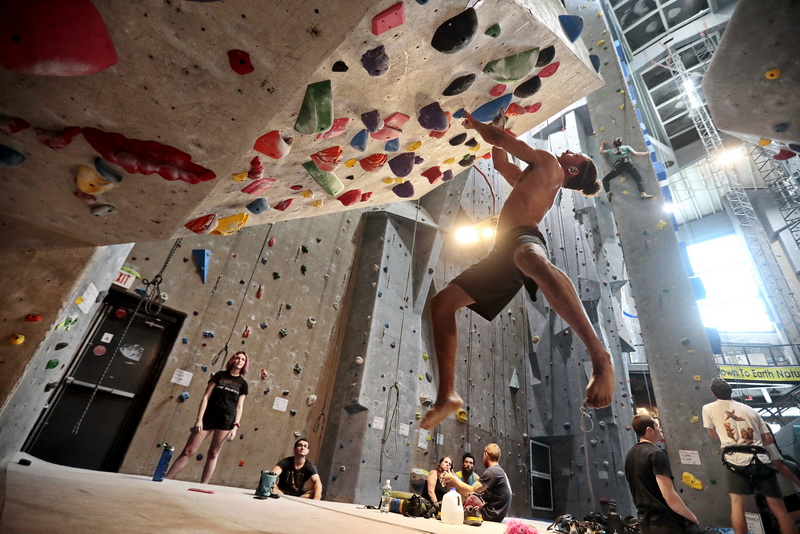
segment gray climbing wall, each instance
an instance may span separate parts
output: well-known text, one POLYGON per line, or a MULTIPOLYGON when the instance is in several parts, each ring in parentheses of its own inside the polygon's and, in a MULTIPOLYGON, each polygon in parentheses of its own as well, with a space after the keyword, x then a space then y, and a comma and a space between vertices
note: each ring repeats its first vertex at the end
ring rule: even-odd
MULTIPOLYGON (((702 405, 713 400, 707 385, 716 374, 713 356, 680 258, 676 236, 666 213, 661 209, 663 200, 659 194, 653 200, 640 200, 634 182, 615 179, 610 183, 615 198, 611 204, 601 198, 597 202, 597 220, 601 223, 597 243, 610 250, 617 232, 627 271, 622 273, 614 269, 619 265, 613 263, 608 267, 629 281, 634 296, 651 378, 667 443, 667 450, 676 480, 676 488, 687 504, 705 525, 728 525, 728 503, 717 453, 718 444, 709 439, 699 419, 702 405), (682 465, 679 450, 697 451, 702 465, 682 465), (685 471, 703 482, 703 490, 691 489, 679 480, 685 471), (611 210, 616 224, 616 233, 607 222, 611 210)), ((609 141, 619 136, 640 152, 649 150, 635 115, 626 84, 603 18, 592 15, 600 12, 596 1, 587 5, 574 2, 569 5, 586 20, 585 40, 596 43, 594 53, 600 54, 606 86, 588 97, 591 119, 597 138, 592 144, 594 155, 601 139, 609 141)), ((642 174, 647 192, 657 193, 658 185, 653 167, 640 157, 635 164, 642 174)), ((607 161, 600 166, 601 175, 611 169, 607 161)))

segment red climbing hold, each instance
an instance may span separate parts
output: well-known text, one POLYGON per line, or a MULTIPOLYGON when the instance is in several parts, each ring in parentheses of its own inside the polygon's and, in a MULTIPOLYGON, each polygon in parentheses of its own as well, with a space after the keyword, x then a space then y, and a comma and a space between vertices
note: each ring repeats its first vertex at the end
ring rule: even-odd
MULTIPOLYGON (((257 290, 256 297, 257 299, 261 299, 263 295, 264 288, 264 284, 260 284, 257 290)), ((271 240, 274 240, 274 238, 271 238, 271 240)))
POLYGON ((560 62, 555 62, 548 65, 541 70, 538 74, 539 78, 544 78, 549 77, 556 73, 560 65, 560 62))
POLYGON ((289 188, 294 191, 300 191, 304 189, 304 186, 302 185, 293 185, 289 188))
POLYGON ((282 137, 279 131, 275 130, 267 133, 258 138, 254 145, 255 150, 268 156, 274 159, 281 159, 290 153, 293 137, 282 137))
POLYGON ((434 166, 421 173, 429 182, 431 184, 433 184, 440 180, 443 176, 443 172, 441 170, 439 166, 434 166))
POLYGON ((371 192, 366 192, 361 195, 361 202, 364 202, 370 199, 373 193, 371 192))
POLYGON ((28 128, 30 124, 22 118, 4 116, 0 116, 0 132, 11 135, 28 128))
POLYGON ((349 206, 361 200, 362 194, 360 189, 355 189, 346 192, 336 198, 345 206, 349 206))
POLYGON ((529 113, 534 113, 538 111, 542 106, 542 102, 538 102, 531 105, 525 107, 526 112, 529 113))
POLYGON ((523 115, 526 113, 526 109, 518 104, 513 102, 509 106, 503 114, 507 117, 513 117, 523 115))
POLYGON ((36 128, 35 130, 38 141, 49 148, 58 149, 62 149, 69 145, 74 137, 83 131, 80 127, 67 127, 61 131, 57 132, 36 128))
POLYGON ((211 214, 195 219, 185 224, 185 227, 197 234, 207 234, 215 229, 217 225, 217 218, 216 214, 211 214))
POLYGON ((284 211, 290 206, 294 199, 290 198, 284 200, 280 202, 274 206, 275 209, 280 211, 284 211))
POLYGON ((254 71, 254 68, 251 62, 249 53, 241 50, 234 50, 236 49, 227 51, 231 69, 238 74, 243 75, 248 74, 254 71))
POLYGON ((25 316, 25 320, 29 322, 38 322, 42 321, 42 316, 38 314, 29 314, 25 316))
POLYGON ((376 15, 372 20, 372 33, 377 36, 383 33, 401 25, 405 22, 405 16, 404 3, 401 1, 376 15))
POLYGON ((268 247, 272 248, 274 246, 275 242, 275 237, 273 236, 272 238, 271 236, 268 242, 268 247))
POLYGON ((372 172, 376 172, 382 168, 386 164, 387 160, 387 154, 377 153, 360 160, 359 162, 361 166, 365 171, 372 172))
POLYGON ((0 19, 0 33, 3 37, 3 45, 0 49, 0 67, 20 73, 50 76, 81 76, 99 72, 117 63, 118 57, 113 43, 101 15, 90 0, 34 0, 36 1, 3 2, 3 15, 0 19))
POLYGON ((315 153, 310 156, 313 162, 322 170, 332 172, 340 165, 343 155, 342 149, 338 146, 333 146, 315 153))
POLYGON ((504 84, 497 84, 489 91, 490 95, 495 96, 493 97, 498 97, 504 94, 507 88, 508 87, 504 84))
POLYGON ((272 187, 277 180, 270 178, 261 178, 254 181, 241 189, 241 192, 252 195, 257 194, 261 194, 272 187))
POLYGON ((153 141, 144 141, 133 139, 129 139, 118 133, 106 132, 93 128, 84 128, 82 132, 85 139, 106 161, 121 166, 129 173, 148 174, 158 174, 168 181, 181 180, 192 184, 212 180, 217 177, 214 172, 191 161, 190 155, 175 148, 153 141))
POLYGON ((252 180, 259 180, 263 178, 264 167, 260 160, 261 159, 256 155, 250 163, 251 167, 248 173, 247 177, 252 180))
POLYGON ((795 152, 786 149, 782 149, 772 157, 776 160, 787 160, 797 155, 795 152))
POLYGON ((342 118, 334 119, 332 126, 329 130, 323 133, 317 135, 316 139, 327 139, 336 137, 344 133, 348 125, 350 119, 346 117, 342 118))

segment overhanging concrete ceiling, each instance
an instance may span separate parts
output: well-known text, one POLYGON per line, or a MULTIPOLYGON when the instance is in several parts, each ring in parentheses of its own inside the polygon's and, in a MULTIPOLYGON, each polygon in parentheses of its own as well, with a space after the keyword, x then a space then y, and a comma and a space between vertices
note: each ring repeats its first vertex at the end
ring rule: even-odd
POLYGON ((399 182, 411 182, 414 199, 437 187, 420 174, 433 166, 459 173, 464 155, 483 156, 489 147, 450 146, 449 139, 465 131, 457 119, 440 139, 418 123, 418 111, 437 101, 445 111, 472 110, 495 98, 489 91, 499 83, 482 72, 487 63, 534 48, 555 47, 555 56, 546 66, 534 68, 519 81, 507 82, 507 94, 534 75, 558 68, 550 77, 541 77, 542 89, 532 96, 512 100, 523 107, 541 104, 540 110, 512 118, 508 126, 520 134, 603 85, 582 42, 570 43, 558 19, 564 8, 558 0, 486 0, 477 6, 478 27, 473 41, 460 52, 445 54, 433 49, 430 40, 439 26, 466 9, 465 1, 404 2, 405 23, 376 36, 372 31, 373 17, 398 3, 388 0, 368 3, 345 0, 314 2, 296 0, 205 2, 180 1, 92 2, 85 0, 30 0, 15 7, 13 16, 0 23, 3 43, 15 43, 2 58, 0 101, 0 142, 26 157, 19 165, 0 166, 5 193, 0 198, 3 246, 51 246, 76 243, 105 244, 168 239, 191 234, 183 225, 196 218, 212 214, 220 218, 247 213, 253 225, 405 200, 392 191, 399 182), (334 118, 350 120, 344 134, 319 140, 316 133, 303 135, 293 129, 309 83, 331 81, 334 118), (302 166, 314 153, 333 146, 342 147, 342 164, 334 171, 347 191, 357 189, 372 196, 348 207, 320 187, 302 166), (123 179, 112 189, 97 196, 93 207, 75 196, 78 165, 94 168, 100 145, 110 142, 115 146, 106 150, 123 179), (350 146, 350 141, 363 127, 360 114, 374 110, 383 118, 397 111, 411 117, 402 128, 398 153, 387 152, 384 141, 371 138, 363 153, 350 146), (421 142, 414 155, 425 160, 400 179, 387 164, 376 173, 343 163, 375 154, 400 155, 414 142, 421 142), (102 64, 111 54, 103 42, 103 22, 119 59, 86 76, 42 75, 42 70, 63 74, 66 68, 91 68, 64 59, 43 63, 65 41, 73 41, 75 56, 102 64), (127 171, 120 166, 128 151, 137 160, 161 158, 175 175, 175 164, 209 180, 194 183, 127 171), (256 139, 272 130, 294 139, 289 155, 275 160, 254 150, 256 139), (235 181, 232 176, 249 170, 256 155, 264 166, 263 177, 275 179, 273 186, 258 196, 240 191, 253 180, 235 181), (361 64, 362 54, 383 44, 391 65, 387 74, 372 78, 361 64), (455 96, 441 95, 452 79, 469 74, 478 76, 469 89, 455 96), (62 148, 49 148, 57 134, 73 126, 84 130, 62 148), (117 133, 128 139, 156 142, 181 152, 133 144, 102 133, 117 133), (255 215, 244 207, 262 195, 272 208, 255 215), (73 10, 97 9, 100 23, 93 27, 73 10), (99 218, 90 212, 97 204, 114 206, 115 212, 99 218), (14 133, 14 117, 32 126, 14 133), (497 38, 483 32, 495 23, 501 27, 497 38), (291 198, 291 205, 282 212, 274 207, 291 198), (233 69, 249 66, 253 72, 239 74, 233 69), (343 72, 332 67, 341 60, 348 68, 343 72))

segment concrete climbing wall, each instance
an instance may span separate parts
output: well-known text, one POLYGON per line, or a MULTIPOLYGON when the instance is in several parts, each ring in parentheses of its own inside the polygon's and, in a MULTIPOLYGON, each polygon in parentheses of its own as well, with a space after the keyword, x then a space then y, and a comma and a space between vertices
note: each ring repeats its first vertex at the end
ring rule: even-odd
POLYGON ((464 133, 456 112, 495 101, 489 117, 510 106, 523 131, 603 85, 581 41, 571 42, 558 20, 564 9, 558 1, 486 0, 471 13, 468 33, 446 22, 465 13, 464 2, 377 1, 362 5, 343 0, 320 3, 287 0, 271 2, 156 2, 93 4, 88 0, 39 0, 10 9, 0 28, 14 45, 0 54, 0 118, 2 174, 7 192, 0 202, 4 219, 20 241, 25 237, 42 244, 48 232, 95 244, 162 240, 190 233, 183 225, 196 220, 193 230, 229 233, 238 228, 382 204, 423 195, 454 173, 486 153, 486 147, 461 145, 453 138, 464 133), (442 94, 455 78, 474 75, 474 83, 460 93, 442 94), (375 111, 375 120, 362 123, 362 114, 375 111), (294 137, 291 147, 282 139, 294 137))
MULTIPOLYGON (((631 180, 614 179, 611 183, 613 202, 597 201, 597 219, 601 232, 598 243, 608 250, 618 234, 627 270, 625 274, 635 298, 644 346, 673 472, 677 475, 687 472, 703 482, 703 490, 692 489, 676 479, 676 488, 684 500, 705 525, 727 525, 727 500, 717 453, 718 444, 708 438, 699 418, 702 405, 713 400, 708 389, 708 383, 716 374, 713 356, 681 261, 676 238, 669 217, 663 210, 661 194, 650 200, 641 200, 631 180), (701 465, 682 465, 679 450, 697 451, 701 465), (613 215, 617 231, 613 234, 609 233, 609 210, 613 215)), ((592 153, 596 153, 600 138, 609 141, 619 136, 637 150, 650 152, 652 163, 648 165, 646 158, 639 158, 636 164, 643 177, 646 191, 658 193, 656 174, 665 172, 636 116, 629 85, 624 76, 597 3, 584 4, 569 1, 568 6, 586 19, 585 39, 596 44, 595 51, 601 58, 606 87, 588 97, 590 115, 596 137, 592 144, 592 153)), ((601 168, 601 174, 611 169, 607 161, 601 168)))

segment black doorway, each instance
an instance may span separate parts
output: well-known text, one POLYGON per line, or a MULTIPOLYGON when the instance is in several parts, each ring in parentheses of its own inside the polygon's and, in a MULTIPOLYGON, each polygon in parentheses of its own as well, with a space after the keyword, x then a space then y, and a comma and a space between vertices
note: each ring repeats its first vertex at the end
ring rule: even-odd
POLYGON ((156 315, 146 314, 143 307, 134 315, 140 297, 112 289, 97 312, 78 352, 60 385, 56 388, 49 404, 24 446, 24 451, 45 461, 73 467, 114 472, 119 469, 167 358, 176 340, 185 315, 165 307, 156 315), (90 404, 90 398, 97 385, 97 392, 90 404))

